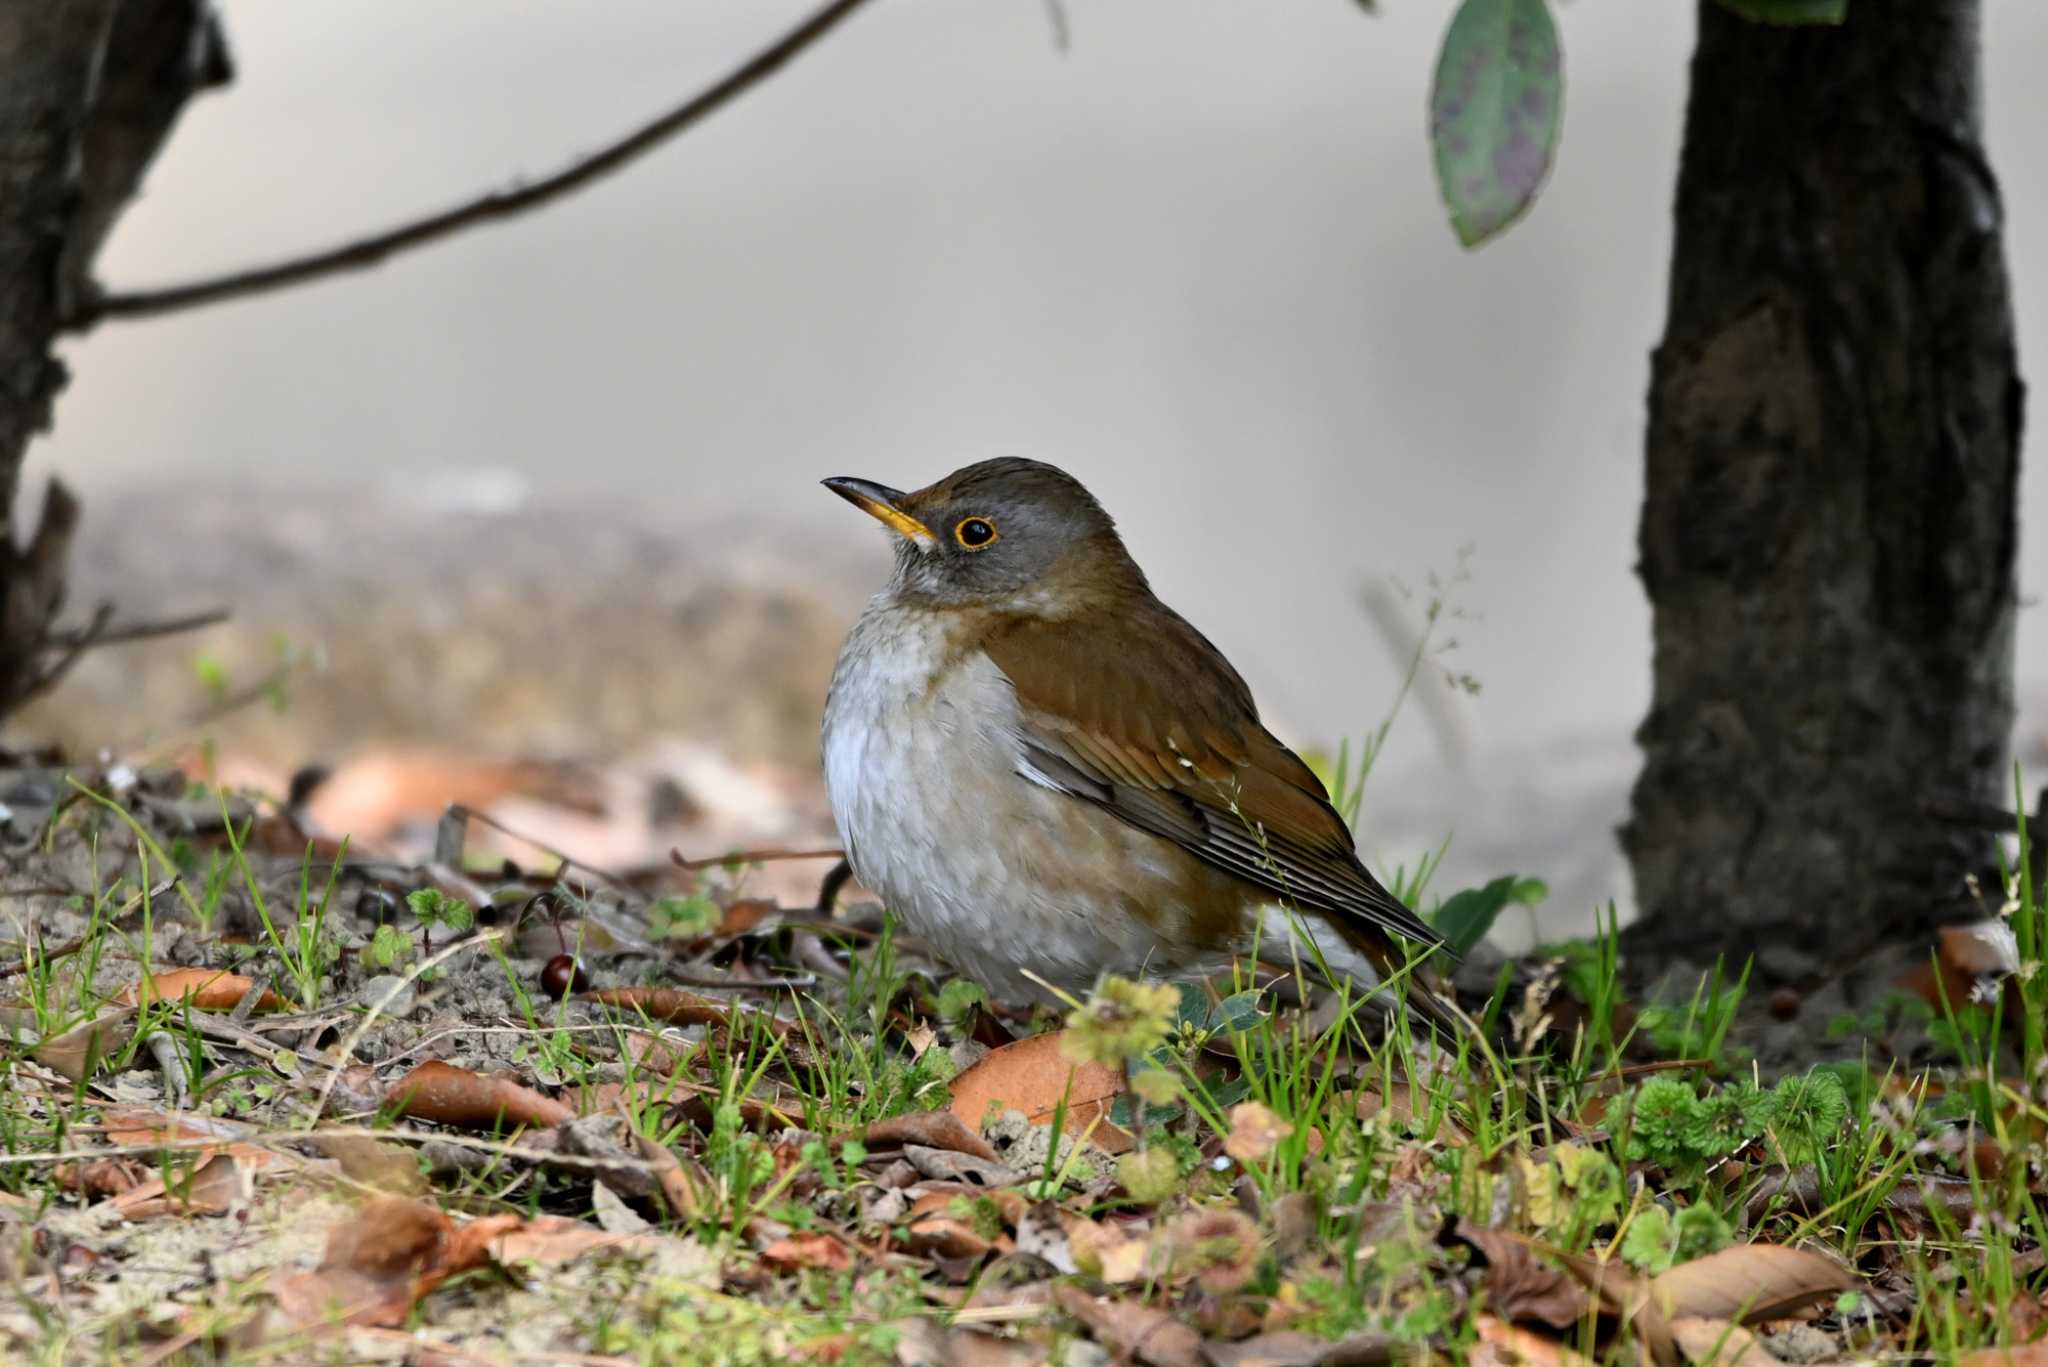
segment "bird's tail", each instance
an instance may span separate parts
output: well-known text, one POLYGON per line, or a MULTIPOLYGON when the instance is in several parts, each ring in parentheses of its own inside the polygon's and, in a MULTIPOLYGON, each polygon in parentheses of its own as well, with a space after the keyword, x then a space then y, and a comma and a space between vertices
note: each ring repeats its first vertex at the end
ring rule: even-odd
POLYGON ((1403 1002, 1412 1019, 1419 1014, 1442 1038, 1444 1045, 1453 1047, 1460 1038, 1476 1038, 1479 1033, 1478 1023, 1458 1006, 1448 984, 1433 982, 1429 970, 1439 956, 1431 954, 1411 958, 1401 945, 1377 926, 1338 922, 1336 926, 1348 946, 1370 962, 1382 984, 1399 983, 1403 1002))

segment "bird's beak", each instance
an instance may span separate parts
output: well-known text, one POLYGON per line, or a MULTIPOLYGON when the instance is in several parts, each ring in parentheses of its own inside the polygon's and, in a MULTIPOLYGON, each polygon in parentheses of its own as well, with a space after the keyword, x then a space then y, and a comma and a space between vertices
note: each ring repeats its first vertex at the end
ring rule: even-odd
POLYGON ((894 532, 928 551, 937 544, 937 539, 925 524, 904 510, 901 505, 906 496, 903 492, 874 482, 855 478, 835 477, 822 480, 824 486, 875 518, 894 532))

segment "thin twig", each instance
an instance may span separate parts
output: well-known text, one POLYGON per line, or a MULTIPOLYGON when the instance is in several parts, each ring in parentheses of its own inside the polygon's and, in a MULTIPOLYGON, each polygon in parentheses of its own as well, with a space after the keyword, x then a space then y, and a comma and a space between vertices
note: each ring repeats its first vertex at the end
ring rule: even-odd
POLYGON ((149 316, 264 292, 378 264, 396 254, 432 243, 475 225, 517 215, 568 195, 633 161, 712 114, 780 69, 863 5, 867 0, 832 0, 799 25, 713 85, 612 144, 534 183, 488 194, 458 206, 328 249, 279 263, 179 285, 139 291, 102 293, 82 300, 65 323, 68 329, 81 330, 105 319, 149 316))
POLYGON ((113 612, 112 603, 101 602, 96 608, 91 622, 80 631, 46 638, 46 644, 65 646, 64 653, 49 667, 41 671, 22 691, 20 702, 39 696, 53 689, 86 652, 100 641, 113 612))
MULTIPOLYGON (((571 856, 565 852, 543 841, 513 829, 490 815, 464 804, 457 803, 449 805, 448 814, 459 814, 467 820, 473 820, 536 849, 558 861, 564 869, 580 868, 637 897, 642 895, 628 879, 618 873, 571 856)), ((561 882, 558 874, 556 882, 561 882)))
POLYGON ((672 849, 669 855, 674 866, 686 871, 698 871, 730 864, 751 864, 782 861, 816 859, 842 859, 843 851, 836 849, 792 850, 784 849, 764 849, 737 851, 722 855, 690 859, 683 858, 679 850, 672 849))
POLYGON ((89 628, 76 631, 52 633, 49 639, 51 643, 68 645, 78 643, 96 646, 125 643, 203 629, 229 620, 230 612, 226 607, 220 607, 178 617, 112 627, 93 633, 89 628))
POLYGON ((814 973, 788 977, 749 980, 693 974, 685 971, 665 970, 663 974, 663 986, 672 984, 706 990, 745 991, 794 991, 805 990, 816 986, 818 979, 814 973))

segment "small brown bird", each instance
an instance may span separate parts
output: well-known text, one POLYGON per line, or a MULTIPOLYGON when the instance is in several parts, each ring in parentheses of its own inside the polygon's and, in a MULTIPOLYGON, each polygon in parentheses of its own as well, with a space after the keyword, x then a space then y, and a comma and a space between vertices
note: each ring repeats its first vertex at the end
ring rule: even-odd
MULTIPOLYGON (((1044 999, 1034 978, 1081 995, 1102 975, 1207 977, 1263 944, 1265 959, 1290 962, 1288 924, 1305 925, 1331 968, 1370 984, 1406 961, 1389 933, 1431 946, 1443 941, 1360 863, 1351 834, 1310 767, 1263 728, 1247 685, 1213 644, 1156 597, 1098 501, 1069 474, 1042 462, 1003 458, 971 465, 911 494, 861 479, 829 478, 824 485, 880 521, 895 536, 895 573, 854 626, 838 659, 822 726, 830 804, 853 872, 920 938, 1004 1000, 1044 999)), ((1454 1017, 1417 985, 1409 1000, 1446 1026, 1454 1017)))

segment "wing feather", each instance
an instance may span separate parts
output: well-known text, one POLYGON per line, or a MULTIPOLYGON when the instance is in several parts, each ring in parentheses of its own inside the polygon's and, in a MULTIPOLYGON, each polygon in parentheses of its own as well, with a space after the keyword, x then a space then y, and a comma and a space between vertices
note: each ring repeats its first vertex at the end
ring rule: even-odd
POLYGON ((1219 652, 1189 624, 1153 600, 1125 613, 1093 613, 1084 621, 1019 616, 1004 620, 987 636, 986 653, 1016 689, 1028 778, 1094 804, 1277 897, 1320 911, 1353 918, 1431 946, 1443 940, 1374 878, 1357 857, 1351 834, 1311 769, 1261 725, 1248 688, 1219 652))

